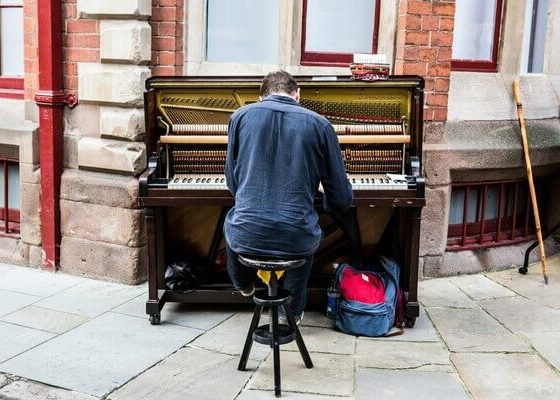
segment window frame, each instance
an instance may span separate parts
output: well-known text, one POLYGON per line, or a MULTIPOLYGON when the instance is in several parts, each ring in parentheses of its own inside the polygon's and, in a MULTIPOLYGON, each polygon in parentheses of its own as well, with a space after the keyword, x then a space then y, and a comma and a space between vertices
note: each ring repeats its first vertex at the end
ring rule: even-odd
MULTIPOLYGON (((502 246, 526 242, 534 239, 535 228, 531 219, 532 215, 532 207, 529 190, 526 179, 511 179, 507 180, 474 182, 460 182, 451 184, 451 190, 464 188, 463 207, 463 221, 456 224, 448 224, 446 251, 457 251, 472 250, 502 246), (486 219, 485 212, 488 198, 487 194, 490 187, 498 187, 500 192, 498 201, 497 218, 486 219), (468 192, 473 189, 479 191, 475 204, 471 204, 468 200, 468 192), (519 202, 521 189, 526 189, 525 209, 521 211, 519 202), (476 210, 476 217, 474 222, 468 222, 468 211, 473 205, 476 210), (508 185, 513 185, 515 195, 510 198, 507 193, 508 185), (512 201, 511 216, 508 212, 509 201, 512 201)), ((536 182, 539 192, 542 187, 540 179, 536 182)))
MULTIPOLYGON (((451 70, 454 71, 487 72, 498 72, 498 54, 500 45, 499 41, 502 27, 502 18, 504 10, 503 4, 503 0, 496 0, 496 8, 494 22, 494 29, 492 53, 492 58, 490 61, 482 60, 451 59, 451 70)), ((456 14, 454 18, 457 18, 456 14)))
MULTIPOLYGON (((1 38, 1 28, 0 31, 0 98, 20 99, 24 99, 24 80, 23 76, 18 76, 2 75, 1 66, 1 47, 2 43, 1 38)), ((0 4, 0 14, 3 8, 23 8, 23 4, 11 4, 0 4)), ((23 18, 22 20, 22 31, 23 29, 23 18)))
POLYGON ((20 237, 21 231, 20 225, 21 221, 20 217, 21 211, 20 209, 10 208, 8 207, 9 199, 9 170, 10 166, 17 166, 19 170, 19 161, 16 159, 8 157, 0 157, 0 162, 3 166, 3 179, 4 183, 2 188, 0 188, 4 193, 4 200, 2 204, 0 204, 0 237, 20 237))
MULTIPOLYGON (((310 51, 305 51, 306 39, 307 9, 308 0, 303 0, 301 42, 300 65, 305 66, 323 66, 346 67, 353 62, 353 53, 322 52, 310 51)), ((379 34, 380 12, 381 0, 375 0, 374 18, 374 24, 371 53, 376 55, 378 48, 379 34)))

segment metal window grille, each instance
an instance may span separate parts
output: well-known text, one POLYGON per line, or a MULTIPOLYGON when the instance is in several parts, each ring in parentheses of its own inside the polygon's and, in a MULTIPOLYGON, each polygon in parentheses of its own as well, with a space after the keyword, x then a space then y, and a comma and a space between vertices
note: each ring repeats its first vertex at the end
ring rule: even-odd
MULTIPOLYGON (((511 181, 453 184, 452 189, 452 207, 448 229, 447 251, 469 250, 507 245, 524 242, 534 239, 534 222, 532 217, 532 209, 527 182, 520 180, 511 180, 511 181)), ((540 185, 537 180, 536 185, 538 193, 540 185)))
MULTIPOLYGON (((9 207, 10 199, 10 186, 9 171, 12 169, 19 169, 19 164, 17 160, 5 158, 0 158, 0 166, 2 166, 2 175, 0 180, 2 183, 0 190, 2 201, 0 205, 0 236, 19 236, 20 232, 20 212, 19 208, 9 207)), ((13 193, 14 188, 11 188, 13 193)), ((19 191, 19 188, 14 189, 19 191)))

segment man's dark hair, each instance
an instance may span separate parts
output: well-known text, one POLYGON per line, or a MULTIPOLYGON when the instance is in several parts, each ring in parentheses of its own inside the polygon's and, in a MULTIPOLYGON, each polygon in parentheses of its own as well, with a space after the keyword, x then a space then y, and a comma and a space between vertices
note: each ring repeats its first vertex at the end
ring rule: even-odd
POLYGON ((278 71, 272 72, 265 76, 261 84, 260 91, 261 96, 265 97, 273 93, 277 93, 292 94, 297 91, 298 86, 295 80, 292 75, 285 71, 280 70, 278 71))

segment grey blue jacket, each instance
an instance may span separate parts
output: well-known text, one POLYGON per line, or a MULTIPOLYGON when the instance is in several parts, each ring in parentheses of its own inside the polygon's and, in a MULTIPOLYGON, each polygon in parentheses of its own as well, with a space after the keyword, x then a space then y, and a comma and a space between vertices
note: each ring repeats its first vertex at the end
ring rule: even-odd
POLYGON ((226 163, 226 178, 228 187, 235 198, 235 205, 227 214, 224 226, 225 237, 231 249, 237 253, 273 256, 292 256, 309 255, 317 251, 322 235, 317 213, 313 204, 320 181, 324 189, 323 207, 327 211, 341 212, 350 207, 353 198, 352 189, 346 175, 337 137, 332 126, 327 119, 303 107, 295 100, 287 96, 271 95, 259 102, 239 108, 230 119, 228 129, 228 149, 226 163))

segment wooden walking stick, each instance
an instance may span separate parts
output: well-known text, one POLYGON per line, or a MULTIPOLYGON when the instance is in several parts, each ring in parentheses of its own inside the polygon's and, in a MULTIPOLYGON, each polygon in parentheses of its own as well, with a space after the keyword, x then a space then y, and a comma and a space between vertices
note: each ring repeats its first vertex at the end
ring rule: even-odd
POLYGON ((532 169, 524 117, 519 88, 519 81, 514 79, 513 86, 514 93, 517 109, 517 113, 520 126, 521 136, 524 154, 525 163, 531 198, 532 206, 534 214, 536 234, 539 245, 539 252, 543 276, 544 278, 545 284, 548 284, 548 278, 546 270, 546 259, 543 239, 542 237, 540 221, 537 202, 533 178, 532 169))

